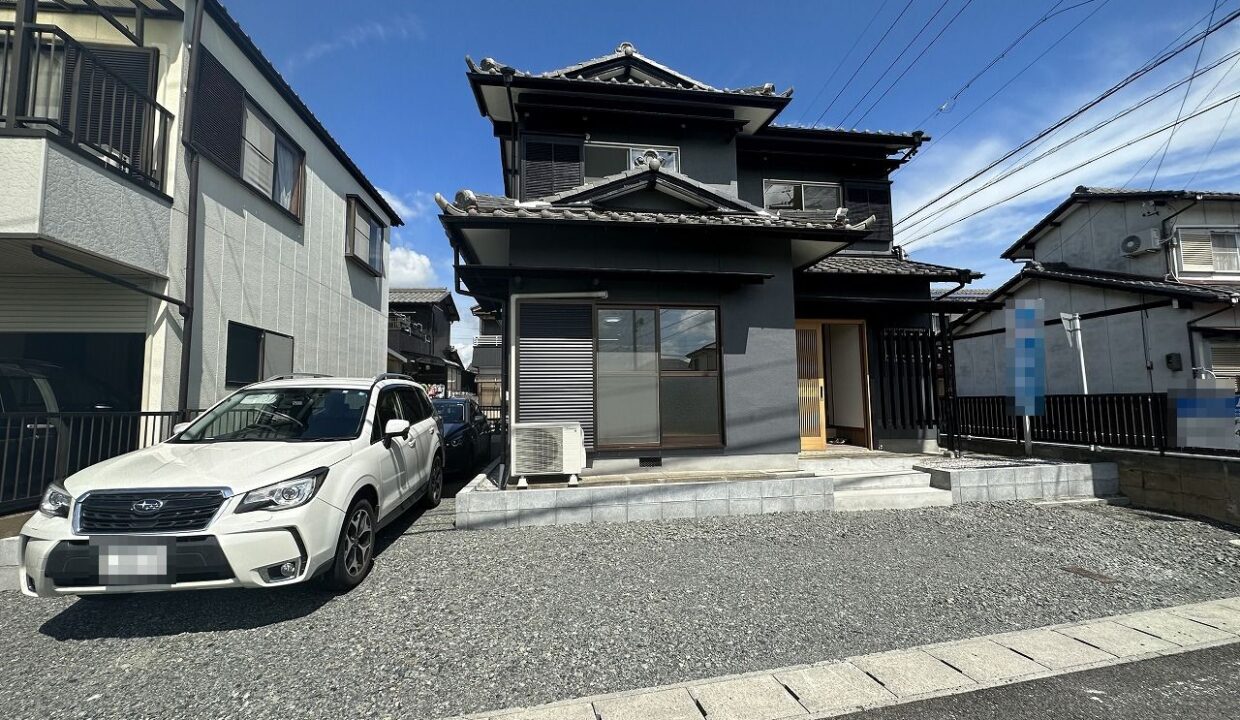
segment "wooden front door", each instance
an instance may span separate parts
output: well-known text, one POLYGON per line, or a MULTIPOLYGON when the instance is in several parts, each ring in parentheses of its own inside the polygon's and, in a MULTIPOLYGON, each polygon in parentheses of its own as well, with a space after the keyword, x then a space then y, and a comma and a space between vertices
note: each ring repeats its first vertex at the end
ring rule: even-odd
POLYGON ((822 322, 797 321, 795 328, 798 383, 798 399, 801 451, 822 450, 826 448, 826 422, 822 322))

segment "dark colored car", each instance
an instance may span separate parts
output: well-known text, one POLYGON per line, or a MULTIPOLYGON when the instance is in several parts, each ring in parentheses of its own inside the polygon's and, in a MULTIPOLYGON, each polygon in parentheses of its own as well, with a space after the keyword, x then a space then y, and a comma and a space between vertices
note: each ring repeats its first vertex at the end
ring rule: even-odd
POLYGON ((480 461, 489 456, 491 441, 490 424, 476 402, 469 398, 438 398, 433 400, 434 407, 443 424, 443 437, 446 454, 445 471, 454 474, 464 474, 472 471, 480 461))

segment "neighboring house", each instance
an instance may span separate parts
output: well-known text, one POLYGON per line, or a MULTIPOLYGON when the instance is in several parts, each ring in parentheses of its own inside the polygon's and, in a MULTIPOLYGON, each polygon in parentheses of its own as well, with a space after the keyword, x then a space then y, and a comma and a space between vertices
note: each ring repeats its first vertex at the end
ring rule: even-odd
MULTIPOLYGON (((795 466, 801 449, 822 449, 832 435, 870 447, 920 448, 934 441, 936 404, 930 314, 951 309, 930 299, 931 281, 970 281, 971 272, 910 261, 893 251, 889 174, 925 141, 923 135, 773 125, 791 98, 770 84, 737 90, 718 89, 661 65, 625 43, 606 56, 540 75, 518 71, 492 60, 467 61, 469 86, 499 141, 504 196, 461 190, 451 202, 437 195, 443 224, 456 254, 458 280, 496 324, 484 337, 496 348, 512 422, 579 421, 594 467, 664 466, 767 469, 795 466)), ((480 378, 490 377, 498 363, 475 355, 480 378)))
POLYGON ((218 1, 173 3, 169 0, 57 1, 16 0, 0 7, 0 57, 4 58, 0 172, 0 357, 44 361, 83 371, 128 398, 125 409, 163 410, 206 407, 237 386, 290 370, 366 376, 383 370, 388 228, 402 221, 218 1))
POLYGON ((499 415, 497 411, 502 402, 501 386, 503 369, 502 334, 498 311, 485 309, 480 305, 476 305, 471 308, 471 313, 479 320, 479 331, 474 340, 470 370, 473 374, 479 403, 492 419, 498 419, 499 415))
POLYGON ((389 310, 388 345, 389 370, 406 374, 426 385, 439 386, 443 391, 457 392, 462 389, 463 369, 455 350, 450 344, 451 324, 459 320, 458 312, 450 293, 446 288, 392 288, 388 295, 389 310))
MULTIPOLYGON (((1060 313, 1081 313, 1089 393, 1149 393, 1189 387, 1196 379, 1217 377, 1240 383, 1240 224, 1240 193, 1126 190, 1080 187, 1004 252, 1002 257, 1025 264, 1018 274, 991 295, 992 301, 1043 298, 1046 321, 1058 321, 1060 313)), ((1002 309, 966 314, 955 326, 955 358, 959 396, 1006 395, 1005 317, 1002 309)), ((1076 394, 1083 391, 1077 351, 1069 347, 1061 325, 1046 327, 1047 393, 1076 394)))

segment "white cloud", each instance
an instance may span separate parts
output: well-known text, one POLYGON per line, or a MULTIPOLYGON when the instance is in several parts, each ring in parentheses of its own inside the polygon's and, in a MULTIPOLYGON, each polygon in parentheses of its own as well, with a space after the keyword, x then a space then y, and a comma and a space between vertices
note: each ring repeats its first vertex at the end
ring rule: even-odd
MULTIPOLYGON (((959 203, 938 217, 914 227, 909 222, 897 229, 898 244, 979 211, 981 212, 911 246, 910 251, 932 254, 938 261, 978 267, 993 259, 1078 185, 1148 188, 1170 130, 1140 143, 1133 140, 1174 120, 1186 89, 1182 86, 1039 162, 984 189, 981 185, 1017 162, 1012 160, 961 189, 934 207, 943 208, 951 200, 959 203), (1115 152, 1076 171, 1072 167, 1114 148, 1115 152), (1028 188, 1033 188, 1008 202, 1003 200, 1028 188)), ((1146 59, 1126 58, 1122 68, 1116 68, 1116 58, 1100 51, 1092 67, 1083 67, 1072 76, 1082 80, 1074 85, 1016 84, 1001 99, 966 125, 894 176, 896 216, 900 218, 1078 107, 1146 59)), ((1154 186, 1160 189, 1180 189, 1192 178, 1193 189, 1235 190, 1240 184, 1240 110, 1236 114, 1211 154, 1210 149, 1228 114, 1228 104, 1179 126, 1154 186)), ((1117 94, 1047 138, 1028 155, 1033 157, 1191 73, 1196 52, 1189 52, 1117 94)), ((1240 91, 1240 67, 1229 60, 1194 81, 1184 107, 1185 116, 1240 91)), ((1240 33, 1219 33, 1212 38, 1201 61, 1203 66, 1236 48, 1240 33)), ((949 114, 942 119, 943 127, 953 122, 949 114)))
POLYGON ((431 259, 425 255, 403 246, 393 245, 390 252, 388 268, 389 286, 393 288, 404 287, 420 287, 437 286, 438 278, 431 259))
POLYGON ((337 32, 329 39, 308 45, 298 53, 288 58, 285 64, 286 72, 291 73, 326 56, 341 50, 356 48, 394 40, 421 39, 425 37, 425 31, 417 17, 411 14, 402 16, 387 18, 382 21, 374 20, 347 27, 337 32))
POLYGON ((432 194, 419 190, 403 194, 398 194, 379 187, 378 191, 383 198, 397 213, 407 223, 424 216, 431 212, 435 206, 432 194))

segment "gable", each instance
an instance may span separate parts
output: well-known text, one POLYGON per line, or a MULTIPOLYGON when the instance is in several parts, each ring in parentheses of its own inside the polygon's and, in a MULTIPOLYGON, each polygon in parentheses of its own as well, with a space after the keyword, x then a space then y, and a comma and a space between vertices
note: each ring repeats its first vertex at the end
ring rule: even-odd
POLYGON ((663 85, 692 89, 715 90, 708 85, 656 62, 638 53, 630 42, 622 42, 612 54, 546 73, 545 77, 562 77, 567 78, 663 85))
POLYGON ((558 206, 590 206, 661 211, 668 210, 719 213, 739 213, 769 215, 766 211, 727 193, 677 172, 661 168, 656 158, 648 163, 571 190, 543 197, 538 201, 558 206))
POLYGON ((645 188, 621 195, 600 200, 592 204, 600 207, 617 210, 629 210, 661 212, 692 213, 703 212, 705 208, 662 192, 657 189, 645 188))

